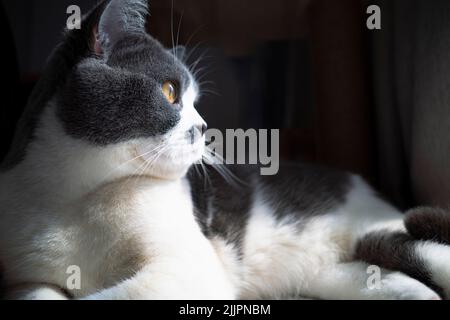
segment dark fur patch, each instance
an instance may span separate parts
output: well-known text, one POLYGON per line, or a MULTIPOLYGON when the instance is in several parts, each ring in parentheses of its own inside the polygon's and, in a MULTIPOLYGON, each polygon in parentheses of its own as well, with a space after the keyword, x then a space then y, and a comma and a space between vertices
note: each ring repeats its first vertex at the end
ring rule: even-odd
POLYGON ((303 164, 282 164, 278 174, 274 176, 261 176, 258 165, 230 165, 226 167, 240 180, 234 185, 227 183, 224 178, 212 168, 208 167, 208 178, 194 171, 201 169, 193 167, 189 175, 197 218, 205 235, 209 237, 218 236, 235 246, 242 255, 242 243, 244 239, 250 213, 254 203, 256 191, 260 191, 265 202, 273 211, 274 219, 282 219, 289 216, 294 216, 293 221, 298 221, 299 232, 306 218, 328 213, 330 209, 345 201, 345 196, 350 186, 350 175, 315 166, 303 164))
POLYGON ((69 74, 65 85, 58 96, 58 115, 64 125, 66 132, 74 137, 92 142, 96 144, 105 145, 125 141, 136 138, 143 138, 163 135, 176 125, 180 119, 180 110, 182 105, 173 105, 168 102, 161 89, 164 82, 169 80, 177 84, 178 93, 180 97, 190 84, 190 78, 186 67, 156 40, 143 31, 122 34, 119 38, 103 57, 88 57, 82 60, 69 74))
POLYGON ((358 241, 355 252, 355 259, 359 260, 391 270, 396 271, 400 271, 425 284, 443 297, 445 291, 432 281, 431 275, 420 256, 415 253, 415 240, 409 234, 398 232, 374 232, 367 235, 358 241))
MULTIPOLYGON (((202 168, 197 168, 193 166, 188 175, 191 187, 196 216, 204 234, 210 238, 216 236, 233 245, 236 249, 239 257, 242 257, 242 244, 245 236, 245 232, 250 212, 253 202, 254 188, 251 184, 244 186, 239 184, 233 185, 227 183, 223 177, 212 167, 206 165, 207 175, 198 172, 202 168)), ((252 168, 247 166, 239 167, 230 165, 229 169, 240 178, 248 182, 253 173, 252 168)))
POLYGON ((450 244, 450 212, 437 208, 420 207, 420 208, 413 209, 407 212, 405 220, 405 225, 408 231, 414 239, 425 240, 430 240, 446 244, 450 244))
POLYGON ((170 104, 164 96, 161 89, 163 83, 167 80, 176 81, 182 93, 189 85, 190 81, 187 72, 181 63, 175 61, 172 55, 158 43, 150 37, 140 35, 135 37, 130 36, 116 44, 112 54, 107 61, 91 58, 87 59, 78 65, 68 77, 67 83, 59 95, 58 114, 64 125, 66 130, 71 136, 98 144, 104 145, 124 141, 135 138, 141 138, 165 134, 178 123, 180 117, 179 108, 170 104))
POLYGON ((287 215, 295 215, 302 218, 306 216, 313 216, 326 213, 331 209, 344 202, 347 194, 351 186, 350 177, 348 173, 334 170, 315 165, 303 164, 284 164, 277 175, 271 176, 259 176, 258 181, 265 199, 274 209, 274 215, 279 218, 283 218, 287 215))

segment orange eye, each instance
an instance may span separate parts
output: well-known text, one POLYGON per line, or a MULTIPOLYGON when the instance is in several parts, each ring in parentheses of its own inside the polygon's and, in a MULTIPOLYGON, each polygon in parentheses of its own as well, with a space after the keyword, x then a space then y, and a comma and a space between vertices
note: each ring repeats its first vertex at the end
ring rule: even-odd
POLYGON ((176 84, 171 81, 167 81, 163 84, 162 89, 162 91, 169 102, 169 103, 173 104, 177 103, 178 99, 178 95, 177 88, 176 84))

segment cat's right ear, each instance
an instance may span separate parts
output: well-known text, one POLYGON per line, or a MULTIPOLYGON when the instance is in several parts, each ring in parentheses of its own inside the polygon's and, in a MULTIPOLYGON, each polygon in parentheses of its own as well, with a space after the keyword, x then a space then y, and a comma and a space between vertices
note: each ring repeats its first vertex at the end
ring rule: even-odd
POLYGON ((101 56, 103 52, 102 46, 100 40, 98 30, 98 25, 94 28, 92 37, 93 41, 92 49, 97 56, 101 56))
POLYGON ((147 0, 110 0, 106 6, 100 18, 97 26, 93 31, 93 38, 95 42, 92 47, 97 56, 108 52, 117 41, 128 34, 146 33, 146 22, 149 10, 148 11, 149 1, 147 0))

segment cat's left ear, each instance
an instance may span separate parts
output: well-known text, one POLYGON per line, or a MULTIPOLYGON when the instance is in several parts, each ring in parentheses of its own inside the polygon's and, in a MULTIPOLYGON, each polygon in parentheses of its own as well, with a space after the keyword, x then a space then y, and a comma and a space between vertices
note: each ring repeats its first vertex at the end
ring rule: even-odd
POLYGON ((110 0, 100 18, 97 28, 93 30, 94 34, 95 43, 93 47, 96 54, 101 55, 104 51, 108 52, 114 45, 117 41, 129 34, 146 33, 146 22, 149 11, 149 0, 110 0))

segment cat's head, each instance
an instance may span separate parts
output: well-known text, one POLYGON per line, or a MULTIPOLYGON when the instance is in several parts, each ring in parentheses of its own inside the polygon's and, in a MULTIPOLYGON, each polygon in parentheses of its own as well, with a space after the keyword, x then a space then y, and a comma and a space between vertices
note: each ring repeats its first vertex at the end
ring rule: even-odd
POLYGON ((114 149, 116 146, 128 154, 121 159, 132 159, 130 170, 163 178, 172 178, 182 176, 193 163, 201 159, 204 149, 206 124, 194 107, 198 94, 198 87, 191 73, 175 53, 179 51, 165 48, 147 33, 145 28, 148 11, 148 0, 111 0, 104 5, 95 25, 86 35, 90 52, 84 57, 79 58, 64 80, 64 84, 56 93, 57 108, 55 113, 65 132, 68 136, 100 149, 114 149))

